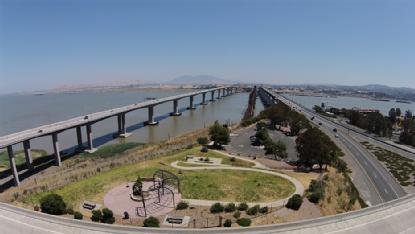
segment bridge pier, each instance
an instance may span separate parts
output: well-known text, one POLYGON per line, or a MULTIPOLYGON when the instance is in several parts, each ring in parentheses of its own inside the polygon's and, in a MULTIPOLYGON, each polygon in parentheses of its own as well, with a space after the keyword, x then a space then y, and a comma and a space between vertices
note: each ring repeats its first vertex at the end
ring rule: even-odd
POLYGON ((23 144, 25 156, 27 168, 30 170, 32 170, 34 169, 33 165, 32 150, 31 152, 30 140, 27 140, 23 142, 23 144))
POLYGON ((15 158, 13 150, 12 145, 8 145, 10 146, 7 146, 7 150, 9 158, 10 167, 13 175, 14 181, 15 186, 19 186, 20 184, 20 182, 16 166, 15 162, 15 158))
POLYGON ((218 89, 217 92, 218 92, 217 95, 217 99, 221 99, 220 89, 218 89))
POLYGON ((92 128, 91 124, 87 124, 86 126, 87 132, 87 137, 88 149, 86 150, 85 151, 89 153, 93 153, 98 149, 94 148, 93 143, 93 139, 92 128))
POLYGON ((194 105, 194 96, 190 96, 189 99, 189 105, 188 109, 191 110, 197 109, 196 108, 194 105))
POLYGON ((147 125, 157 125, 158 123, 158 122, 154 120, 154 106, 149 106, 148 109, 148 118, 147 125))
POLYGON ((77 149, 78 151, 82 151, 83 149, 82 131, 81 126, 77 126, 76 128, 77 140, 77 145, 78 143, 77 149))
POLYGON ((127 132, 126 128, 125 113, 124 113, 117 115, 118 125, 118 136, 122 138, 126 138, 130 136, 132 134, 127 132))
POLYGON ((209 101, 214 102, 215 100, 214 95, 214 91, 211 91, 211 100, 209 101))
POLYGON ((223 88, 222 91, 222 97, 225 97, 226 96, 225 92, 225 88, 223 88))
POLYGON ((54 149, 55 162, 56 166, 61 166, 61 159, 59 146, 58 139, 58 133, 53 133, 52 136, 53 149, 54 149))
POLYGON ((203 105, 207 105, 206 98, 206 93, 202 93, 202 102, 199 104, 203 105))
POLYGON ((178 99, 174 99, 176 100, 173 100, 173 112, 170 113, 171 116, 180 116, 181 114, 182 113, 178 112, 178 99))

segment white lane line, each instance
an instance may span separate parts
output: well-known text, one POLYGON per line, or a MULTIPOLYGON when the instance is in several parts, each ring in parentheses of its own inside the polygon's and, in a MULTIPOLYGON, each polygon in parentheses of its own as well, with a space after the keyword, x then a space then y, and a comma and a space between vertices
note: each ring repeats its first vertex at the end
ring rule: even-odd
POLYGON ((60 232, 53 231, 36 226, 26 223, 10 218, 2 215, 0 215, 0 218, 5 219, 12 222, 20 224, 24 226, 25 226, 29 227, 33 229, 37 229, 43 232, 43 233, 47 232, 48 233, 63 234, 64 233, 60 232))

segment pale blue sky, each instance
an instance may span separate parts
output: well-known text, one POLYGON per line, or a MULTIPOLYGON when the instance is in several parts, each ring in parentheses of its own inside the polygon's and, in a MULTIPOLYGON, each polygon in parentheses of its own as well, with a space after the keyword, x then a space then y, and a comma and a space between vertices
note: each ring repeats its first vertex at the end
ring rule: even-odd
POLYGON ((395 0, 388 1, 378 0, 277 0, 273 1, 263 0, 253 1, 219 0, 150 0, 146 1, 84 0, 67 1, 61 0, 39 1, 0 0, 0 93, 48 88, 63 84, 93 83, 98 81, 135 80, 165 81, 181 75, 208 74, 232 80, 264 82, 278 84, 319 83, 344 84, 353 85, 375 83, 397 86, 415 87, 415 1, 395 0))

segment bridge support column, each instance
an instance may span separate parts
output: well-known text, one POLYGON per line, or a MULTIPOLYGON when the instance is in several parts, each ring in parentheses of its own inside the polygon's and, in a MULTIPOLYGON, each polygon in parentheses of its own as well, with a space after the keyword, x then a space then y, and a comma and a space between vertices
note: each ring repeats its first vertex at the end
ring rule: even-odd
POLYGON ((189 105, 188 109, 191 110, 196 109, 196 107, 194 105, 194 96, 190 96, 189 99, 189 105))
POLYGON ((19 186, 20 184, 20 182, 16 166, 15 161, 14 154, 13 150, 12 145, 8 145, 10 146, 7 146, 7 150, 10 164, 10 167, 13 175, 15 186, 19 186))
POLYGON ((202 102, 199 104, 203 105, 207 105, 206 98, 206 93, 202 93, 202 102))
POLYGON ((23 142, 23 144, 25 156, 27 168, 30 170, 32 170, 34 169, 33 165, 32 150, 31 152, 30 140, 27 140, 23 142))
POLYGON ((158 122, 154 120, 154 106, 149 106, 148 109, 148 118, 147 125, 157 125, 158 123, 158 122))
POLYGON ((209 101, 214 102, 215 100, 214 95, 214 91, 211 91, 211 100, 209 101))
POLYGON ((93 153, 98 149, 94 148, 93 143, 93 137, 92 128, 91 124, 87 124, 89 125, 86 125, 87 133, 87 137, 88 149, 86 150, 85 151, 89 153, 93 153))
POLYGON ((127 132, 126 127, 125 113, 124 113, 117 115, 118 125, 118 131, 119 137, 124 138, 126 138, 130 136, 132 134, 127 132))
POLYGON ((77 141, 78 146, 77 149, 78 151, 82 151, 83 149, 82 131, 81 126, 77 126, 79 127, 76 127, 77 141))
POLYGON ((54 151, 55 161, 56 166, 61 166, 61 161, 60 150, 58 140, 58 135, 57 133, 53 133, 52 135, 53 147, 54 151))
POLYGON ((225 92, 225 88, 223 88, 222 91, 222 97, 225 97, 226 96, 225 92))
POLYGON ((173 101, 173 112, 170 113, 171 116, 180 116, 181 114, 182 113, 178 112, 178 99, 174 100, 173 101))
POLYGON ((217 99, 221 99, 221 96, 220 91, 222 90, 218 89, 217 92, 218 92, 217 95, 217 99))

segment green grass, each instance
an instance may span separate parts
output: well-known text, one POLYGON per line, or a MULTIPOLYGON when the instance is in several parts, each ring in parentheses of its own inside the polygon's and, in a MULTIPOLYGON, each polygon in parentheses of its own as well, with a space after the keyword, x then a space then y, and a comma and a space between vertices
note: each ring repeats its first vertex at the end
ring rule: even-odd
MULTIPOLYGON (((16 165, 24 164, 25 162, 25 155, 23 150, 19 150, 14 152, 16 165)), ((9 164, 9 159, 7 151, 0 153, 0 168, 4 167, 7 168, 9 167, 10 163, 9 164)), ((47 155, 47 153, 45 150, 33 149, 32 150, 32 157, 33 159, 41 157, 47 155)))
POLYGON ((115 168, 111 170, 74 183, 69 184, 61 188, 28 196, 24 200, 25 203, 32 204, 38 204, 40 199, 47 194, 52 193, 56 193, 62 196, 67 204, 71 207, 76 207, 84 200, 101 201, 106 192, 123 182, 134 181, 139 174, 142 177, 150 177, 158 169, 168 170, 178 175, 181 181, 182 196, 185 198, 204 199, 216 199, 228 201, 265 202, 282 198, 288 196, 295 191, 294 185, 290 182, 280 177, 258 172, 233 171, 229 170, 216 170, 186 171, 182 170, 180 175, 178 170, 169 166, 171 162, 183 159, 187 155, 199 155, 217 157, 227 157, 212 151, 205 153, 200 153, 200 148, 193 148, 195 149, 182 150, 172 155, 115 168))
MULTIPOLYGON (((211 150, 210 149, 207 153, 203 153, 199 151, 200 148, 196 148, 187 155, 190 155, 204 157, 211 157, 220 158, 222 159, 221 163, 227 165, 229 165, 239 167, 251 167, 255 166, 255 163, 239 159, 235 158, 234 161, 231 161, 231 157, 229 157, 211 150)), ((184 161, 184 157, 180 160, 184 161)))
POLYGON ((179 166, 184 167, 198 167, 211 166, 215 166, 217 165, 207 164, 208 163, 204 164, 188 163, 180 161, 176 164, 179 166))

